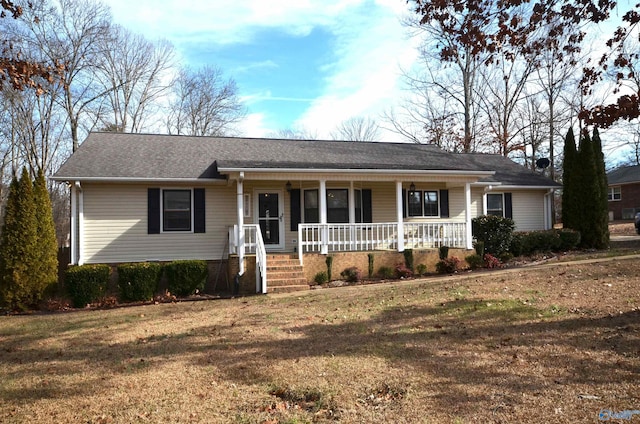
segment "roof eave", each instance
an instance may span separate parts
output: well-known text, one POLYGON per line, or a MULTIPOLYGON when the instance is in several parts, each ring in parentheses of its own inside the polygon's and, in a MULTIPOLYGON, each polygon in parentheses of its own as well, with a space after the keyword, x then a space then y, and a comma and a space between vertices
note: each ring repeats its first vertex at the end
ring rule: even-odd
POLYGON ((413 175, 458 175, 482 178, 494 175, 496 171, 478 171, 456 170, 426 170, 386 169, 356 169, 350 168, 346 169, 336 168, 258 168, 236 167, 221 167, 217 169, 221 173, 237 172, 272 173, 315 173, 342 174, 346 173, 361 174, 390 174, 413 175))

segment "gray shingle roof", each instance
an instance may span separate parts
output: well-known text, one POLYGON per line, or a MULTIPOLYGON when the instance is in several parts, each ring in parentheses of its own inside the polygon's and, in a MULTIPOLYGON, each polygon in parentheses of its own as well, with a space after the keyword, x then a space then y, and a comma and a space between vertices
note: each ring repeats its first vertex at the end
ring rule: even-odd
MULTIPOLYGON (((142 134, 106 133, 96 132, 90 134, 75 153, 65 162, 53 177, 58 180, 66 180, 100 178, 107 179, 178 179, 221 178, 218 169, 243 168, 280 169, 408 170, 449 171, 498 171, 502 178, 501 182, 511 184, 534 185, 529 179, 539 180, 540 176, 505 158, 490 159, 491 155, 462 155, 445 152, 433 145, 397 143, 296 140, 239 138, 196 137, 142 134)), ((545 185, 553 184, 550 180, 545 179, 545 185)))
POLYGON ((555 187, 561 187, 561 184, 555 182, 541 173, 542 172, 533 171, 503 156, 498 155, 475 153, 461 154, 461 156, 465 156, 470 163, 480 169, 490 169, 495 170, 495 175, 481 179, 482 182, 495 182, 503 185, 526 186, 555 187))
POLYGON ((622 184, 627 183, 640 182, 640 164, 635 166, 626 166, 618 168, 612 171, 607 174, 608 184, 611 185, 622 184))

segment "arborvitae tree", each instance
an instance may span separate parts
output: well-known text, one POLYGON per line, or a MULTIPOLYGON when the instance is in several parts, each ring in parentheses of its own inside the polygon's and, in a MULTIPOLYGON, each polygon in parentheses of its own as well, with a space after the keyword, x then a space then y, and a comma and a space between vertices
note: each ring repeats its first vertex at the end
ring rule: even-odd
POLYGON ((37 251, 37 261, 33 265, 37 270, 36 279, 34 283, 38 291, 44 292, 48 288, 56 284, 58 277, 57 241, 51 203, 44 174, 41 169, 37 175, 34 185, 35 209, 37 224, 37 234, 38 238, 37 251))
POLYGON ((608 183, 606 174, 605 161, 602 149, 602 143, 599 134, 598 129, 594 128, 592 140, 596 163, 596 167, 600 190, 599 202, 597 204, 600 222, 600 239, 597 247, 600 249, 605 249, 609 247, 608 212, 608 200, 607 196, 608 190, 608 183))
POLYGON ((574 174, 576 168, 577 154, 577 150, 573 131, 570 127, 565 138, 564 148, 563 171, 562 215, 563 228, 577 229, 575 224, 579 221, 580 205, 580 200, 576 195, 576 191, 579 184, 576 180, 574 174))
POLYGON ((11 184, 5 215, 0 247, 0 291, 3 302, 13 309, 24 309, 37 303, 42 298, 42 292, 35 284, 37 271, 34 266, 38 259, 37 252, 38 238, 34 196, 31 178, 24 167, 19 181, 13 180, 11 184))
POLYGON ((588 133, 585 132, 582 136, 578 153, 578 164, 574 173, 579 184, 577 192, 581 203, 579 219, 576 223, 577 229, 581 234, 581 247, 586 248, 600 248, 602 237, 602 224, 599 211, 600 207, 600 197, 601 190, 596 163, 597 163, 593 143, 590 138, 588 133))

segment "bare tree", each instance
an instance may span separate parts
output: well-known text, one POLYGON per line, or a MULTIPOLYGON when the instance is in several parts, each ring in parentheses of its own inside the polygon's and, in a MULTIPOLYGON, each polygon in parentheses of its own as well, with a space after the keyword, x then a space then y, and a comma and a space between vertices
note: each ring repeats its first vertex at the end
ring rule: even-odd
POLYGON ((103 126, 113 128, 121 132, 140 132, 145 129, 149 118, 157 114, 160 108, 160 98, 168 92, 170 80, 170 72, 174 64, 174 50, 172 45, 166 41, 150 42, 141 35, 135 34, 120 26, 112 25, 108 36, 101 40, 103 53, 97 69, 97 74, 107 98, 104 115, 100 118, 103 126))
POLYGON ((167 119, 167 129, 170 134, 202 136, 221 136, 228 135, 234 130, 233 125, 240 121, 245 115, 245 111, 239 100, 235 81, 231 79, 225 80, 220 69, 215 67, 207 66, 195 71, 187 68, 181 70, 173 83, 173 91, 167 119))
POLYGON ((316 131, 312 131, 308 129, 301 127, 296 127, 292 128, 288 128, 280 129, 268 135, 273 138, 297 140, 314 140, 318 138, 318 135, 316 131))
POLYGON ((378 140, 380 136, 379 125, 372 119, 368 117, 353 117, 340 123, 336 129, 331 135, 334 140, 357 141, 374 141, 378 140))
MULTIPOLYGON (((482 55, 465 46, 449 35, 443 25, 436 20, 421 22, 418 16, 406 18, 404 22, 412 36, 420 38, 422 43, 420 49, 422 72, 415 74, 404 72, 410 91, 409 99, 403 106, 410 117, 418 118, 423 135, 418 138, 425 139, 433 138, 431 131, 435 128, 441 129, 443 124, 451 125, 455 121, 454 127, 461 127, 463 134, 459 143, 448 142, 443 144, 455 146, 452 150, 467 152, 475 150, 478 118, 479 90, 477 86, 478 73, 483 61, 482 55), (445 62, 441 60, 440 48, 444 48, 450 55, 449 60, 445 62), (434 113, 441 105, 447 110, 442 113, 434 113), (438 97, 441 101, 433 100, 434 96, 438 97)), ((408 132, 402 128, 408 124, 391 119, 392 124, 397 133, 408 132)), ((408 130, 409 133, 415 134, 415 130, 408 130)), ((463 19, 460 15, 454 19, 463 19)), ((393 115, 387 114, 388 120, 393 115)))
POLYGON ((525 148, 518 134, 523 130, 523 126, 518 126, 515 118, 518 105, 523 98, 528 79, 534 69, 532 61, 523 60, 518 62, 514 61, 500 60, 494 66, 483 68, 482 75, 483 86, 487 89, 486 94, 482 96, 482 106, 487 117, 492 136, 488 146, 490 151, 506 156, 515 151, 523 151, 525 148))
POLYGON ((101 40, 108 37, 111 18, 108 7, 96 0, 43 0, 38 6, 22 16, 22 21, 29 31, 27 42, 31 44, 31 52, 39 52, 45 61, 64 64, 62 75, 63 82, 56 88, 63 93, 57 99, 60 105, 67 112, 70 137, 72 141, 72 152, 78 148, 80 136, 79 131, 83 129, 88 130, 98 121, 89 108, 104 97, 105 92, 98 82, 96 77, 97 67, 104 48, 101 40))

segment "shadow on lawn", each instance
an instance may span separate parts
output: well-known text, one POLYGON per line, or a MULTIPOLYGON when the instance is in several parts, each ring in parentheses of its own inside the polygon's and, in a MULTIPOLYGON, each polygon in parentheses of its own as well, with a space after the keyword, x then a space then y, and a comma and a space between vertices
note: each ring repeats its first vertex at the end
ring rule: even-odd
MULTIPOLYGON (((420 388, 431 390, 444 407, 473 408, 469 395, 461 390, 462 385, 477 384, 488 388, 481 397, 486 400, 495 392, 504 392, 506 387, 515 392, 543 392, 550 386, 567 384, 637 383, 640 353, 639 310, 612 316, 589 318, 572 316, 548 318, 539 316, 549 313, 530 306, 498 300, 458 300, 434 306, 389 307, 368 319, 332 322, 293 323, 276 335, 266 330, 275 324, 265 316, 257 314, 250 326, 247 318, 239 324, 194 327, 179 334, 153 336, 126 343, 111 344, 100 338, 75 339, 66 351, 42 346, 23 352, 12 349, 12 337, 0 338, 0 363, 4 368, 29 361, 30 365, 3 372, 9 379, 28 378, 45 380, 47 375, 69 375, 75 372, 67 361, 85 361, 94 369, 100 369, 102 377, 115 374, 137 374, 162 363, 180 360, 215 369, 217 374, 230 381, 243 384, 272 383, 274 379, 270 367, 282 360, 297 360, 330 357, 380 357, 405 374, 416 373, 438 377, 438 387, 420 388), (590 358, 590 353, 610 353, 606 360, 590 358), (487 354, 489 361, 474 361, 476 352, 487 354)), ((70 394, 95 393, 100 390, 100 382, 79 380, 74 387, 20 389, 0 386, 0 397, 6 400, 32 401, 43 398, 62 398, 70 394)), ((31 337, 23 335, 25 342, 31 337)))

